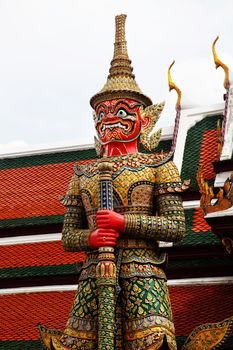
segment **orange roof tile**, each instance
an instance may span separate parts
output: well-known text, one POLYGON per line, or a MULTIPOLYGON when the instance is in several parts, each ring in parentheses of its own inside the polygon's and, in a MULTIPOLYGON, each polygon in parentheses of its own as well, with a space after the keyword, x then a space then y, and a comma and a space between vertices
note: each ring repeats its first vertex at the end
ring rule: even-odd
POLYGON ((31 266, 42 266, 51 265, 70 264, 84 261, 85 257, 85 252, 64 252, 61 241, 57 241, 55 242, 32 243, 30 244, 22 244, 7 246, 1 246, 0 253, 0 268, 11 268, 31 266))
POLYGON ((170 290, 171 301, 173 310, 175 327, 177 336, 187 335, 197 326, 204 323, 215 323, 233 315, 233 300, 232 296, 233 292, 233 284, 229 285, 225 284, 226 285, 211 285, 181 286, 171 287, 170 290))
MULTIPOLYGON (((64 208, 59 201, 59 196, 64 195, 67 189, 68 185, 73 173, 73 168, 74 162, 66 162, 68 163, 50 164, 46 165, 12 169, 2 170, 0 172, 0 198, 2 198, 0 205, 0 220, 41 216, 62 215, 64 212, 64 208)), ((90 162, 90 160, 84 160, 74 163, 81 164, 90 162)))
POLYGON ((209 232, 211 231, 211 227, 208 224, 204 218, 204 216, 203 212, 201 208, 196 208, 193 216, 193 220, 192 224, 193 226, 192 231, 197 232, 209 232))
MULTIPOLYGON (((76 292, 51 292, 9 295, 0 295, 0 317, 1 321, 0 326, 0 340, 34 340, 38 339, 37 325, 39 322, 52 328, 60 329, 64 329, 74 296, 76 292)), ((228 317, 232 316, 233 304, 233 284, 227 285, 207 285, 185 286, 171 286, 169 290, 171 299, 177 336, 182 336, 187 335, 198 325, 208 322, 216 322, 228 317)))
POLYGON ((199 165, 202 167, 203 175, 203 176, 205 180, 209 180, 215 178, 215 174, 212 162, 218 160, 217 141, 217 130, 208 130, 204 132, 201 146, 200 157, 199 165))
POLYGON ((70 292, 57 292, 39 293, 4 295, 0 296, 1 309, 0 310, 0 319, 2 320, 0 326, 0 340, 34 340, 38 339, 37 324, 40 322, 55 328, 60 329, 64 328, 74 296, 74 291, 70 292))

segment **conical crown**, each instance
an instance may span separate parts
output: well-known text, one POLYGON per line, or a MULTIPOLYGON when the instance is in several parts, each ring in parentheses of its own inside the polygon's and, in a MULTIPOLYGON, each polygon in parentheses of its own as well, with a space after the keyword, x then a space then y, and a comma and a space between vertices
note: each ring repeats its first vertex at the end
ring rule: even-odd
POLYGON ((144 105, 147 106, 152 104, 152 101, 145 95, 141 91, 141 90, 135 80, 135 77, 133 73, 133 69, 131 66, 131 61, 128 56, 127 47, 127 43, 125 39, 125 27, 126 15, 122 14, 115 17, 116 28, 115 37, 114 52, 106 84, 104 86, 100 91, 100 92, 93 96, 90 101, 91 106, 94 108, 96 104, 103 100, 111 99, 116 98, 131 98, 135 99, 140 102, 144 105))

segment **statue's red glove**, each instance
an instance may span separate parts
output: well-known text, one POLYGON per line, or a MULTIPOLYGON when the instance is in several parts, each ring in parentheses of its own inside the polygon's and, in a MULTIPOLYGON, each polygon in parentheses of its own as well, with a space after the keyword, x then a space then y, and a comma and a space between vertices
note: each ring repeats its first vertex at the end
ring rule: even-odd
POLYGON ((119 233, 112 229, 104 229, 100 228, 90 233, 89 238, 89 244, 91 248, 96 249, 100 247, 109 246, 107 247, 112 247, 116 246, 117 242, 117 238, 119 237, 119 233))
POLYGON ((117 231, 118 232, 124 232, 125 228, 125 219, 123 215, 115 212, 111 210, 99 210, 98 212, 97 210, 96 220, 98 228, 108 229, 112 229, 117 231))

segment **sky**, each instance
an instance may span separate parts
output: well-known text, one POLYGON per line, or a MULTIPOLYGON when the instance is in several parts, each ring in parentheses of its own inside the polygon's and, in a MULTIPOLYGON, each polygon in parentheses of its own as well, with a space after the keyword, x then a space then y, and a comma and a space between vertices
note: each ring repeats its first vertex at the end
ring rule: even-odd
POLYGON ((102 88, 106 80, 112 57, 115 31, 115 15, 123 13, 127 14, 126 27, 126 38, 128 45, 128 51, 137 81, 142 91, 152 99, 154 104, 165 100, 166 105, 157 127, 173 126, 175 115, 176 92, 168 92, 167 75, 167 68, 175 58, 176 62, 172 69, 173 80, 181 89, 185 99, 189 101, 191 106, 209 105, 221 103, 224 90, 223 85, 224 75, 221 69, 215 70, 211 49, 212 44, 217 35, 221 36, 215 47, 220 59, 233 69, 233 24, 232 20, 233 6, 232 0, 144 0, 0 0, 0 7, 0 154, 49 147, 58 147, 68 145, 80 145, 93 143, 95 133, 92 117, 92 110, 89 103, 90 98, 102 88))

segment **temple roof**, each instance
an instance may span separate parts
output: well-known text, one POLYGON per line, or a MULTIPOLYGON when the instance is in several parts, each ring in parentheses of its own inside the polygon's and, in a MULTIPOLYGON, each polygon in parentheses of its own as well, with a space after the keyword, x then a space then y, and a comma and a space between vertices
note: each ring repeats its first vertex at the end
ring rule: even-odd
MULTIPOLYGON (((85 258, 85 253, 64 252, 60 240, 60 234, 62 227, 64 208, 59 201, 59 197, 64 195, 73 172, 73 164, 84 164, 94 161, 97 157, 94 147, 85 149, 57 151, 25 155, 8 156, 0 158, 0 195, 2 199, 0 203, 0 241, 4 239, 6 243, 1 243, 0 256, 0 290, 11 288, 37 286, 52 286, 76 284, 81 265, 85 258), (38 233, 44 237, 41 242, 38 233)), ((199 205, 192 204, 200 199, 196 177, 197 170, 201 164, 206 179, 213 183, 215 174, 212 162, 217 159, 217 123, 221 116, 215 114, 201 118, 188 129, 181 164, 181 180, 191 179, 190 189, 182 194, 185 206, 186 228, 186 238, 169 248, 169 259, 166 272, 169 279, 176 279, 200 277, 231 276, 233 265, 232 259, 225 252, 220 240, 211 230, 199 205)), ((40 292, 0 295, 1 308, 0 313, 0 349, 42 349, 38 336, 36 325, 40 322, 50 327, 63 329, 74 297, 74 291, 57 291, 40 292)), ((183 342, 185 337, 197 326, 203 323, 218 322, 232 315, 233 306, 232 301, 233 284, 222 284, 213 285, 198 285, 170 286, 170 291, 179 345, 183 342)), ((156 151, 168 151, 171 146, 171 140, 162 141, 156 151)))
MULTIPOLYGON (((92 161, 98 157, 93 148, 87 150, 42 154, 0 159, 0 197, 5 199, 0 204, 0 229, 21 227, 26 226, 62 223, 64 211, 64 207, 59 203, 59 197, 65 194, 68 185, 73 173, 73 168, 74 164, 84 164, 92 161)), ((165 150, 169 148, 170 142, 164 140, 158 148, 159 151, 163 146, 165 150)))
MULTIPOLYGON (((56 291, 52 292, 23 293, 19 294, 0 295, 0 304, 1 302, 0 317, 1 321, 0 328, 0 348, 3 348, 5 343, 5 349, 27 349, 27 345, 31 345, 30 349, 43 349, 38 340, 37 324, 40 322, 55 329, 64 329, 65 325, 75 293, 75 291, 56 291)), ((218 321, 231 316, 233 307, 233 300, 232 296, 233 290, 233 284, 225 285, 204 285, 170 286, 170 296, 172 305, 177 337, 179 342, 183 342, 183 337, 188 335, 193 329, 201 323, 205 323, 207 319, 210 323, 218 321), (221 303, 221 308, 218 307, 221 303)))
POLYGON ((182 166, 181 175, 183 178, 187 178, 191 179, 191 186, 192 190, 198 192, 198 187, 196 178, 197 170, 202 165, 205 177, 209 180, 215 180, 215 174, 213 168, 212 162, 218 159, 217 150, 217 126, 218 120, 221 120, 221 115, 215 116, 210 115, 203 119, 198 122, 188 130, 185 145, 182 166))
MULTIPOLYGON (((73 164, 83 164, 93 161, 97 157, 94 148, 82 150, 30 155, 31 156, 10 157, 0 158, 0 196, 5 199, 0 202, 0 238, 2 230, 13 228, 31 226, 41 226, 51 224, 62 224, 64 208, 59 201, 59 196, 64 195, 73 172, 73 164)), ((213 169, 212 162, 217 158, 217 141, 216 130, 218 118, 210 116, 204 119, 189 129, 185 146, 181 174, 183 180, 187 179, 191 179, 191 191, 195 192, 198 199, 199 197, 198 189, 196 179, 196 173, 199 166, 203 164, 203 170, 207 179, 212 181, 215 175, 213 169)), ((204 232, 208 231, 208 226, 201 217, 200 213, 196 212, 195 217, 199 216, 199 222, 195 221, 195 226, 194 230, 204 232)), ((171 145, 171 141, 162 141, 157 150, 168 150, 171 145)))
MULTIPOLYGON (((2 247, 0 251, 0 279, 6 281, 7 278, 20 278, 36 276, 62 276, 77 273, 77 263, 84 260, 84 253, 68 253, 63 251, 61 243, 57 241, 47 242, 37 242, 36 233, 47 234, 53 232, 61 232, 64 212, 64 208, 59 201, 59 197, 64 195, 73 172, 73 164, 84 164, 94 161, 97 157, 94 148, 73 150, 10 157, 0 158, 0 196, 5 199, 0 202, 0 237, 15 236, 21 236, 30 234, 35 235, 35 242, 14 245, 14 243, 2 247)), ((217 142, 216 131, 218 117, 208 116, 189 129, 187 135, 181 172, 182 180, 191 179, 191 195, 198 200, 199 196, 196 180, 196 169, 202 163, 206 178, 214 180, 212 161, 216 159, 217 142)), ((199 207, 185 209, 186 223, 186 236, 184 240, 173 245, 175 249, 190 249, 201 247, 203 251, 209 246, 219 249, 221 242, 211 231, 210 227, 205 220, 199 207)), ((171 140, 162 141, 157 149, 159 153, 163 148, 166 152, 171 147, 171 140)), ((171 269, 175 266, 176 260, 171 257, 169 261, 171 269)), ((202 254, 197 255, 191 264, 196 265, 202 254)), ((184 265, 184 259, 180 258, 184 265)), ((223 252, 219 251, 220 257, 223 252)))
POLYGON ((2 246, 0 252, 0 268, 12 268, 34 266, 43 266, 52 265, 69 264, 76 263, 85 259, 85 254, 82 252, 65 252, 62 247, 61 240, 57 241, 47 242, 42 242, 27 244, 22 244, 10 245, 2 246))

